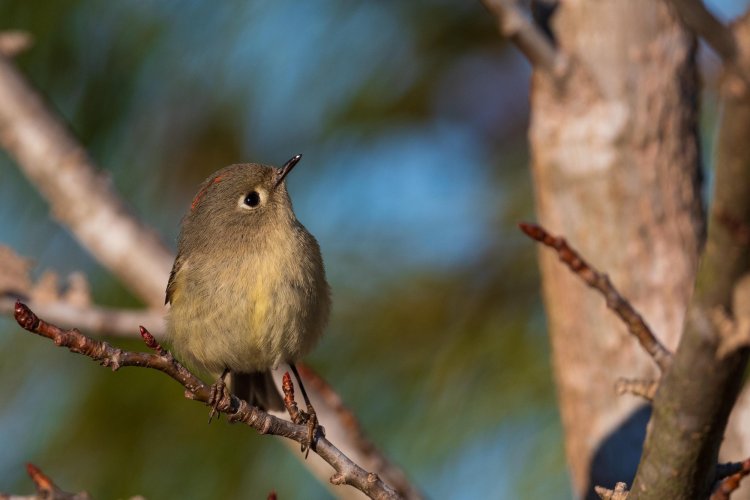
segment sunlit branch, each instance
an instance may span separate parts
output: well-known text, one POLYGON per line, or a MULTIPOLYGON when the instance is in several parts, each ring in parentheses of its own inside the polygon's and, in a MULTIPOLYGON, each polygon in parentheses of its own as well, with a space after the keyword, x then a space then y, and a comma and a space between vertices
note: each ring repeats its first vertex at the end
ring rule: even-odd
MULTIPOLYGON (((165 310, 129 310, 103 307, 94 305, 82 307, 69 304, 63 301, 53 302, 42 302, 28 301, 29 307, 53 323, 68 327, 77 327, 97 335, 136 338, 138 325, 146 324, 155 326, 150 329, 156 337, 161 338, 165 331, 165 310)), ((0 315, 12 315, 15 307, 15 299, 10 297, 0 298, 0 315)))
MULTIPOLYGON (((154 350, 156 354, 126 351, 116 348, 105 342, 86 336, 76 329, 64 330, 39 318, 24 304, 17 302, 15 308, 15 319, 24 329, 52 340, 56 345, 67 348, 72 352, 84 355, 113 370, 128 366, 149 368, 163 372, 186 388, 186 398, 209 403, 210 388, 172 357, 145 328, 141 327, 141 334, 148 347, 154 350)), ((369 473, 353 462, 323 436, 319 435, 311 448, 335 469, 335 473, 330 479, 333 484, 348 484, 358 489, 372 498, 383 499, 393 499, 401 497, 374 473, 369 473)), ((279 435, 303 444, 308 438, 306 426, 300 425, 278 418, 250 405, 234 396, 229 394, 217 404, 217 410, 228 415, 230 422, 241 422, 252 427, 262 434, 279 435)))
POLYGON ((589 286, 597 290, 604 296, 607 306, 615 312, 625 324, 631 334, 636 337, 646 352, 651 356, 663 373, 669 368, 672 358, 672 354, 656 337, 640 315, 635 309, 617 290, 610 281, 607 275, 600 272, 583 259, 575 250, 570 247, 564 238, 550 235, 543 227, 532 224, 522 223, 518 225, 524 233, 535 240, 555 250, 560 259, 564 263, 589 286))
MULTIPOLYGON (((53 216, 70 229, 80 244, 149 306, 158 314, 164 300, 164 291, 174 256, 163 244, 157 233, 133 214, 113 187, 107 175, 98 168, 83 147, 75 138, 62 118, 47 105, 41 95, 7 58, 0 55, 0 144, 16 162, 42 196, 51 206, 53 216)), ((318 416, 327 423, 328 431, 352 456, 391 481, 391 475, 398 481, 406 477, 397 467, 369 449, 359 449, 359 442, 350 442, 351 435, 338 419, 336 412, 317 404, 318 416)), ((405 480, 403 485, 395 484, 402 494, 410 498, 421 498, 421 494, 405 480)), ((120 325, 101 328, 117 334, 130 318, 120 314, 115 318, 124 322, 120 325)), ((92 313, 83 321, 101 326, 101 314, 92 313)), ((315 460, 304 462, 317 477, 328 477, 319 473, 315 460)), ((157 325, 155 333, 163 331, 163 318, 146 324, 157 325)), ((70 320, 69 311, 65 311, 65 317, 70 320)), ((65 322, 81 326, 80 322, 65 322)))
POLYGON ((529 17, 524 13, 515 0, 481 0, 487 9, 497 18, 498 28, 501 34, 512 41, 526 57, 533 66, 554 75, 559 73, 562 61, 561 56, 545 33, 531 21, 529 17))
POLYGON ((113 189, 109 178, 98 168, 61 119, 51 111, 40 94, 33 89, 11 61, 0 55, 0 144, 14 159, 24 173, 49 203, 54 217, 65 224, 91 253, 151 306, 163 304, 163 292, 173 257, 158 235, 134 217, 113 189))

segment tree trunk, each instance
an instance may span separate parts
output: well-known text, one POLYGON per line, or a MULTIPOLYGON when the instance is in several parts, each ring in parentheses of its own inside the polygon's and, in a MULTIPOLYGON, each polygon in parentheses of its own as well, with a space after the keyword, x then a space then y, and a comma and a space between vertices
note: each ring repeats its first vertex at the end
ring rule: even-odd
MULTIPOLYGON (((700 194, 700 156, 697 130, 698 94, 694 37, 687 33, 664 3, 647 0, 574 0, 561 2, 552 20, 557 44, 568 59, 565 73, 555 82, 547 73, 535 72, 531 97, 532 115, 530 134, 537 214, 540 222, 550 231, 564 237, 594 265, 610 275, 612 282, 638 310, 666 346, 676 348, 693 285, 706 222, 700 194)), ((576 495, 594 498, 593 485, 612 487, 618 481, 631 482, 638 464, 650 410, 633 396, 618 397, 613 389, 618 378, 656 378, 655 366, 598 294, 592 292, 548 251, 541 250, 540 262, 567 457, 576 495)))

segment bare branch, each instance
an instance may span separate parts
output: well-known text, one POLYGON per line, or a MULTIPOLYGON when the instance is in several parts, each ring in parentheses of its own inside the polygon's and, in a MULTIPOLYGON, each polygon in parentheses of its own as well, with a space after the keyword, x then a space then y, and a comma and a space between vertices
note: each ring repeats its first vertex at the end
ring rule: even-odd
POLYGON ((672 358, 672 354, 656 337, 640 315, 626 299, 622 297, 609 280, 607 275, 599 272, 589 264, 573 249, 567 243, 564 238, 551 236, 543 227, 534 224, 520 223, 519 226, 523 232, 533 239, 553 249, 557 252, 560 259, 565 264, 588 285, 597 290, 605 297, 607 306, 615 312, 623 321, 632 335, 636 337, 644 349, 654 360, 662 372, 666 372, 670 365, 672 358))
POLYGON ((87 492, 73 493, 66 492, 58 487, 51 479, 32 463, 28 463, 26 467, 28 474, 34 483, 37 491, 36 495, 23 496, 11 495, 0 493, 0 500, 89 500, 90 496, 87 492))
MULTIPOLYGON (((0 145, 6 149, 51 206, 53 215, 62 223, 69 227, 81 245, 151 307, 160 309, 163 305, 164 291, 174 256, 164 246, 155 232, 126 209, 126 205, 110 184, 109 179, 98 170, 83 148, 74 138, 63 121, 50 110, 39 94, 7 59, 0 57, 0 145)), ((336 436, 352 457, 370 459, 371 455, 348 442, 350 436, 345 432, 337 433, 342 423, 338 421, 328 421, 329 434, 336 436)), ((102 317, 95 310, 85 319, 113 333, 118 333, 131 318, 118 314, 110 327, 101 325, 102 317)), ((366 461, 372 470, 385 474, 404 477, 393 464, 386 461, 382 463, 366 461)), ((314 459, 304 463, 316 476, 325 478, 314 459)), ((318 415, 336 413, 318 404, 318 415)), ((403 494, 418 498, 412 487, 400 490, 403 494)), ((163 330, 163 319, 142 324, 160 325, 155 334, 163 330)), ((98 311, 110 317, 111 311, 98 311)))
POLYGON ((36 486, 39 496, 46 499, 65 500, 86 500, 90 498, 89 494, 85 492, 73 494, 65 492, 61 489, 46 475, 32 463, 27 463, 27 471, 36 486))
POLYGON ((57 325, 82 328, 91 333, 118 336, 134 337, 140 324, 154 325, 152 330, 160 338, 165 330, 166 309, 162 307, 151 310, 131 310, 102 307, 91 304, 90 288, 87 280, 82 273, 73 273, 68 277, 66 286, 61 287, 56 273, 47 270, 34 283, 31 278, 31 260, 18 255, 9 247, 0 245, 0 314, 13 315, 15 306, 15 300, 20 298, 41 315, 57 325))
MULTIPOLYGON (((729 500, 732 492, 738 489, 743 478, 750 474, 750 459, 738 464, 729 464, 733 466, 739 466, 739 470, 729 475, 725 475, 723 480, 720 475, 721 482, 717 485, 709 500, 729 500)), ((719 467, 717 467, 718 472, 719 467)))
POLYGON ((599 486, 595 486, 595 490, 602 500, 626 500, 628 496, 627 485, 623 482, 618 482, 614 490, 612 490, 599 486))
POLYGON ((550 40, 523 12, 515 0, 481 0, 485 6, 497 19, 500 33, 511 40, 527 58, 534 67, 545 71, 552 75, 558 75, 561 71, 562 61, 559 53, 550 40))
POLYGON ((731 29, 725 25, 709 11, 701 0, 669 0, 687 28, 707 42, 726 64, 733 65, 737 56, 737 44, 731 29))
POLYGON ((715 472, 715 482, 717 482, 727 478, 728 477, 742 471, 744 467, 745 468, 747 460, 744 462, 735 462, 721 463, 717 464, 715 472))
MULTIPOLYGON (((24 329, 53 340, 56 345, 67 348, 72 352, 87 356, 115 371, 122 367, 134 366, 154 369, 163 372, 185 387, 187 398, 208 403, 210 395, 210 388, 178 362, 165 350, 145 328, 141 327, 141 332, 144 342, 158 354, 125 351, 114 347, 105 342, 88 337, 76 329, 63 330, 40 319, 24 304, 17 302, 15 310, 15 319, 24 329)), ((383 499, 401 498, 396 492, 375 474, 367 472, 347 457, 324 437, 319 435, 312 446, 313 450, 337 471, 330 479, 333 484, 348 484, 358 489, 372 498, 383 499)), ((278 418, 251 406, 231 394, 218 403, 217 410, 228 415, 230 422, 241 422, 252 427, 262 434, 279 435, 303 444, 307 439, 307 427, 278 418)))
POLYGON ((336 420, 340 423, 340 429, 344 431, 346 442, 352 443, 359 452, 361 463, 366 463, 373 469, 378 471, 398 492, 410 499, 418 499, 424 496, 409 480, 405 473, 388 458, 382 452, 366 435, 361 426, 357 417, 344 403, 341 397, 326 380, 304 363, 300 363, 298 367, 305 381, 309 392, 314 392, 325 404, 321 407, 334 412, 336 420))
MULTIPOLYGON (((746 138, 750 120, 750 93, 723 92, 722 97, 722 112, 715 146, 713 202, 705 247, 679 345, 669 371, 661 379, 643 448, 642 456, 631 490, 635 497, 662 498, 704 498, 711 495, 720 445, 725 434, 728 418, 743 384, 748 360, 749 349, 739 349, 720 360, 716 355, 724 337, 715 320, 715 312, 721 309, 731 314, 733 322, 744 314, 733 307, 733 297, 749 272, 747 229, 750 224, 750 144, 746 138), (669 467, 670 474, 664 474, 665 467, 669 467)), ((746 14, 733 27, 742 52, 750 38, 750 18, 746 14)))
MULTIPOLYGON (((94 305, 85 307, 75 306, 63 301, 55 302, 43 302, 29 301, 28 305, 40 315, 46 318, 51 322, 66 327, 76 326, 89 332, 102 335, 133 338, 137 336, 137 326, 144 324, 155 325, 153 332, 156 337, 161 338, 164 334, 166 328, 165 321, 166 310, 129 310, 103 307, 94 305)), ((11 315, 15 307, 15 298, 0 298, 0 315, 11 315)))
POLYGON ((622 395, 628 393, 644 398, 648 401, 652 401, 658 387, 658 381, 654 380, 632 379, 627 379, 621 378, 616 383, 615 388, 618 394, 622 395))
POLYGON ((0 55, 0 145, 8 151, 24 172, 50 203, 54 217, 66 224, 89 251, 149 304, 155 306, 163 303, 164 289, 173 257, 157 235, 134 217, 113 190, 109 180, 95 165, 61 120, 50 111, 39 94, 33 90, 11 62, 0 55))

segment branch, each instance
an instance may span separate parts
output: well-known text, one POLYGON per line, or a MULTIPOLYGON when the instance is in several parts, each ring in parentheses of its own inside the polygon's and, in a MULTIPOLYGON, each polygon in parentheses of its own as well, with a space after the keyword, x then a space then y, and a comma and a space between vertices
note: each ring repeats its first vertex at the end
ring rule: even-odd
POLYGON ((90 496, 87 492, 71 493, 65 491, 61 489, 46 475, 37 467, 31 463, 27 463, 27 472, 34 483, 37 491, 37 495, 27 496, 8 495, 0 493, 0 500, 89 500, 90 496))
POLYGON ((352 444, 359 452, 361 462, 368 465, 382 476, 401 494, 407 498, 414 499, 423 498, 424 494, 411 483, 405 473, 388 458, 382 452, 365 434, 356 416, 344 403, 341 397, 326 380, 304 363, 299 363, 298 368, 306 384, 308 392, 315 393, 324 403, 320 408, 325 408, 332 413, 339 425, 340 430, 344 431, 345 441, 352 444))
MULTIPOLYGON (((717 355, 724 338, 715 317, 718 310, 725 310, 742 330, 740 323, 747 312, 733 306, 733 295, 742 292, 744 278, 750 271, 747 239, 742 237, 747 231, 738 229, 750 227, 750 145, 747 139, 747 131, 750 124, 750 93, 723 93, 722 112, 715 147, 716 151, 711 216, 708 228, 708 236, 698 272, 695 289, 687 312, 684 330, 670 369, 661 379, 659 391, 655 395, 652 414, 641 460, 631 489, 634 499, 641 495, 650 498, 708 498, 715 481, 715 472, 719 448, 725 432, 728 418, 743 384, 748 358, 748 348, 739 348, 719 359, 717 355)), ((750 16, 744 16, 734 28, 743 49, 750 46, 750 16)))
POLYGON ((30 259, 19 256, 9 247, 0 245, 0 314, 12 315, 15 307, 15 300, 20 298, 50 322, 67 327, 75 326, 99 334, 133 337, 140 324, 156 325, 156 329, 152 331, 159 337, 164 334, 166 309, 161 306, 157 309, 131 310, 102 307, 91 304, 90 286, 84 275, 79 272, 73 273, 68 277, 66 286, 61 287, 56 273, 47 269, 35 283, 31 276, 32 263, 30 259))
MULTIPOLYGON (((51 205, 53 215, 73 232, 79 243, 149 306, 155 308, 163 308, 164 292, 174 257, 165 247, 155 232, 126 209, 126 204, 69 131, 63 120, 51 111, 39 94, 8 60, 0 56, 0 145, 7 150, 40 193, 51 205)), ((406 477, 393 464, 386 461, 382 463, 374 462, 371 468, 385 477, 406 477)), ((338 442, 358 459, 370 456, 368 452, 349 444, 349 434, 341 433, 342 439, 338 442)), ((328 421, 328 431, 333 436, 342 423, 338 421, 328 421)), ((321 478, 314 460, 304 463, 316 476, 321 478)), ((316 404, 317 413, 320 417, 328 409, 316 404)), ((410 496, 415 489, 411 487, 399 492, 410 496)), ((316 394, 309 394, 314 400, 316 394)))
POLYGON ((34 90, 10 61, 0 55, 0 143, 16 161, 24 173, 41 192, 50 204, 53 216, 69 227, 79 241, 101 262, 149 304, 154 306, 163 304, 164 288, 173 257, 157 235, 134 217, 112 188, 109 178, 101 172, 61 120, 52 113, 39 94, 34 90))
POLYGON ((627 393, 635 395, 643 398, 650 402, 652 401, 658 387, 658 381, 654 380, 632 379, 627 379, 621 378, 616 383, 615 388, 618 394, 622 395, 627 393))
POLYGON ((483 4, 497 18, 499 31, 505 37, 511 40, 527 58, 534 68, 543 70, 552 75, 560 75, 562 68, 562 60, 559 53, 550 40, 522 11, 515 0, 482 0, 483 4))
MULTIPOLYGON (((16 302, 15 319, 24 329, 52 340, 56 345, 67 348, 72 352, 84 355, 115 371, 122 367, 131 366, 149 368, 163 372, 186 388, 186 398, 208 403, 210 395, 210 388, 172 357, 145 328, 141 327, 141 334, 147 346, 158 354, 125 351, 114 347, 107 343, 87 336, 75 329, 63 330, 38 318, 26 305, 16 302)), ((323 436, 318 436, 311 448, 337 472, 329 479, 334 484, 349 484, 372 498, 381 499, 393 499, 400 498, 396 491, 382 481, 376 474, 367 472, 347 457, 323 436)), ((307 427, 278 418, 249 405, 235 396, 230 395, 219 403, 217 410, 228 415, 230 422, 241 422, 254 428, 260 433, 282 436, 302 444, 307 441, 307 427)))
POLYGON ((687 28, 706 41, 728 66, 734 65, 737 55, 737 44, 731 29, 725 25, 709 11, 701 0, 669 0, 687 28))
MULTIPOLYGON (((15 254, 10 248, 0 245, 0 314, 14 314, 16 297, 23 297, 29 307, 49 322, 66 327, 76 326, 90 332, 112 336, 134 337, 139 324, 157 325, 149 331, 160 339, 165 333, 165 310, 129 310, 101 307, 91 304, 87 293, 78 290, 75 296, 86 295, 84 300, 72 301, 70 295, 76 289, 72 285, 64 292, 59 288, 56 274, 48 271, 34 284, 30 279, 30 261, 15 254)), ((417 499, 422 498, 422 493, 410 483, 403 471, 391 462, 380 451, 365 435, 352 412, 345 407, 340 397, 326 381, 305 364, 299 362, 298 367, 306 380, 310 380, 308 387, 311 396, 316 402, 315 406, 322 421, 327 422, 328 435, 345 448, 352 457, 363 466, 376 471, 400 493, 408 498, 417 499)), ((307 460, 306 464, 317 477, 328 478, 327 465, 307 460)))
MULTIPOLYGON (((67 327, 76 326, 87 331, 102 335, 135 338, 138 325, 144 324, 157 325, 151 330, 158 339, 162 337, 166 329, 165 318, 166 310, 132 310, 112 308, 93 305, 89 306, 75 306, 64 301, 48 302, 27 301, 29 307, 53 323, 67 327)), ((15 308, 15 298, 0 298, 0 315, 12 315, 15 308)))
POLYGON ((738 489, 743 478, 750 474, 750 458, 739 464, 730 464, 733 465, 739 465, 740 469, 736 472, 723 478, 717 486, 710 498, 710 500, 729 500, 732 492, 738 489))
POLYGON ((618 482, 614 490, 612 490, 599 486, 595 486, 595 491, 599 496, 603 500, 626 500, 628 496, 627 485, 623 482, 618 482))
POLYGON ((653 359, 663 374, 669 368, 672 358, 672 353, 658 340, 640 315, 626 299, 622 297, 609 280, 607 275, 599 272, 584 260, 575 250, 570 247, 564 238, 551 236, 543 227, 534 224, 520 223, 519 227, 527 235, 533 239, 553 249, 557 252, 560 259, 565 264, 588 285, 601 293, 606 300, 607 306, 615 312, 626 325, 630 333, 636 337, 644 349, 653 359))

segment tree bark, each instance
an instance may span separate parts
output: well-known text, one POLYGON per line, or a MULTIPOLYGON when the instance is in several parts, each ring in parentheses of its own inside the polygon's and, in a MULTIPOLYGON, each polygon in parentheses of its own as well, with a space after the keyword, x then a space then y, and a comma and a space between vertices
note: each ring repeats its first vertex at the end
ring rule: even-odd
MULTIPOLYGON (((677 344, 694 281, 705 222, 701 196, 699 140, 697 135, 698 87, 695 57, 696 43, 664 3, 647 0, 580 0, 561 2, 552 20, 557 45, 568 60, 566 72, 556 78, 547 72, 535 71, 531 98, 532 116, 530 135, 536 206, 539 220, 550 231, 563 236, 598 268, 610 273, 611 282, 627 297, 666 346, 673 350, 677 344)), ((641 401, 629 396, 618 397, 613 390, 618 378, 656 378, 656 367, 598 295, 590 291, 549 252, 540 252, 540 263, 567 458, 576 495, 594 498, 593 485, 612 488, 617 481, 631 482, 639 460, 649 411, 641 401)))
POLYGON ((750 205, 750 144, 747 139, 750 126, 750 92, 744 76, 750 73, 750 15, 746 15, 735 27, 741 57, 726 68, 721 117, 716 148, 714 192, 710 216, 709 236, 682 338, 671 369, 667 372, 654 400, 654 412, 640 465, 629 498, 664 498, 687 499, 707 497, 716 479, 715 467, 728 418, 742 385, 748 357, 748 348, 731 349, 723 356, 717 354, 730 335, 739 335, 747 343, 750 332, 750 205), (730 331, 721 331, 729 325, 730 331))

